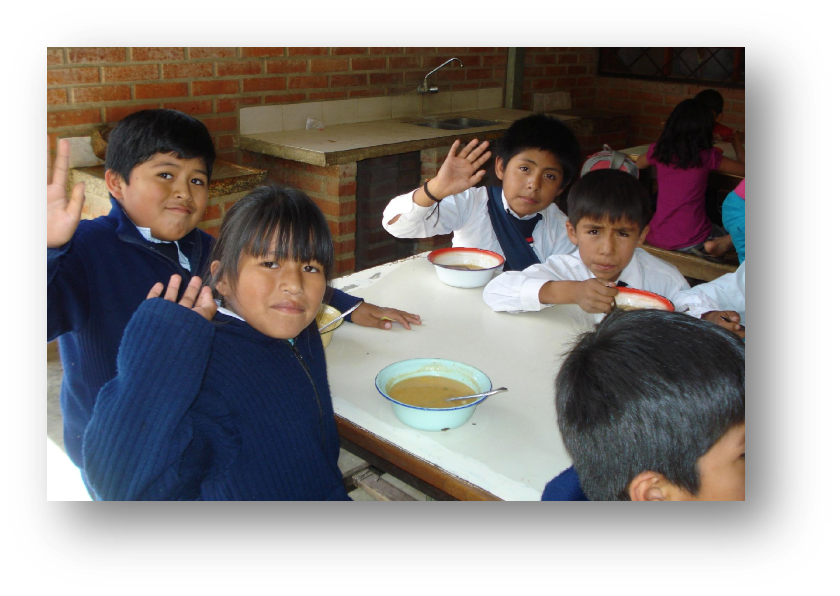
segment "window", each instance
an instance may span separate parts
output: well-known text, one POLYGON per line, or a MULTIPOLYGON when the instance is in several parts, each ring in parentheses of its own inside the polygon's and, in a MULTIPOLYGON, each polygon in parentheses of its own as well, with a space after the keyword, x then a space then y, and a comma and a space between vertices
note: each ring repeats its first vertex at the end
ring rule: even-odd
POLYGON ((715 86, 744 88, 744 48, 600 48, 598 74, 604 76, 646 79, 673 82, 710 84, 715 86))

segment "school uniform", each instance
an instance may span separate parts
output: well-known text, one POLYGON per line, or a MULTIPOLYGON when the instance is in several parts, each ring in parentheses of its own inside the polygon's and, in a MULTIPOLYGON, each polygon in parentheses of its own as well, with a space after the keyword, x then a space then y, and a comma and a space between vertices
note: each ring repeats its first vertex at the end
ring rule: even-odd
POLYGON ((745 327, 745 260, 735 272, 726 274, 710 282, 697 285, 679 294, 679 299, 682 304, 690 305, 711 300, 716 304, 716 308, 708 310, 730 310, 738 312, 740 316, 740 324, 745 327))
MULTIPOLYGON (((520 272, 505 272, 493 279, 485 288, 483 293, 484 301, 496 312, 519 312, 538 311, 553 305, 544 304, 539 301, 539 293, 542 286, 549 281, 585 281, 596 276, 583 264, 578 250, 569 255, 553 255, 544 263, 534 265, 520 272)), ((694 296, 689 300, 681 297, 680 293, 691 287, 676 267, 652 255, 640 248, 636 248, 632 259, 621 273, 618 279, 629 287, 656 293, 674 302, 676 311, 684 312, 697 317, 710 310, 718 310, 712 300, 704 295, 694 296)))
MULTIPOLYGON (((424 238, 453 233, 452 247, 478 248, 495 252, 507 258, 494 228, 488 207, 491 199, 486 187, 472 187, 461 193, 447 197, 439 203, 439 213, 431 213, 436 206, 422 207, 413 202, 413 191, 397 197, 390 201, 384 211, 382 225, 392 235, 399 238, 424 238), (392 224, 388 223, 398 214, 400 218, 392 224)), ((504 211, 512 218, 524 222, 540 216, 533 230, 531 246, 538 262, 544 262, 552 254, 569 254, 577 248, 568 238, 565 225, 568 217, 553 203, 538 213, 521 219, 511 210, 502 191, 500 201, 504 211)))

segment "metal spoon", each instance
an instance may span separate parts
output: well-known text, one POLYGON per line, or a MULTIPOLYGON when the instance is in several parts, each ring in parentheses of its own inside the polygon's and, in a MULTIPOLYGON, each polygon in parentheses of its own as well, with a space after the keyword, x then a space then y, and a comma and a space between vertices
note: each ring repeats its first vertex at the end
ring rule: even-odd
POLYGON ((328 327, 336 321, 342 318, 356 310, 360 305, 365 302, 362 300, 333 319, 318 328, 319 332, 328 327))
POLYGON ((467 396, 459 397, 448 398, 443 401, 452 401, 465 400, 467 399, 488 396, 507 391, 508 389, 505 387, 501 387, 495 390, 483 393, 472 395, 467 396))

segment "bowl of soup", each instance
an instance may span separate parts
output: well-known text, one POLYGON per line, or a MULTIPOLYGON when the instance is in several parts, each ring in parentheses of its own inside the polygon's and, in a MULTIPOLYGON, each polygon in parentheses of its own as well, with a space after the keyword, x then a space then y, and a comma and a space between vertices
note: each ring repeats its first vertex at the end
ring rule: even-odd
MULTIPOLYGON (((316 324, 319 328, 323 325, 339 316, 341 312, 333 307, 323 303, 316 317, 316 324)), ((331 341, 333 333, 337 328, 343 324, 345 318, 340 318, 319 332, 325 349, 331 341)))
POLYGON ((444 283, 453 287, 466 288, 475 288, 485 286, 503 266, 505 261, 504 257, 492 251, 473 248, 444 248, 433 251, 428 255, 428 259, 435 267, 439 279, 444 283))
POLYGON ((446 402, 445 398, 471 395, 492 390, 492 383, 488 376, 480 370, 467 364, 451 360, 435 358, 420 358, 397 362, 382 369, 375 379, 375 385, 380 394, 389 401, 397 418, 407 426, 424 431, 443 431, 456 428, 466 423, 472 416, 477 406, 485 400, 487 396, 462 401, 446 402))

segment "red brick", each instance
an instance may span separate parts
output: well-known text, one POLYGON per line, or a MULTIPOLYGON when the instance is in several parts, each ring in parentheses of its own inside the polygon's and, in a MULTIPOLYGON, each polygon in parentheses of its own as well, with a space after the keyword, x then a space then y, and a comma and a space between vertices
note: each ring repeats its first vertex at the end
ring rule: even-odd
POLYGON ((268 57, 285 56, 285 48, 269 47, 256 48, 254 47, 244 47, 240 49, 241 57, 268 57))
POLYGON ((217 117, 203 118, 202 121, 210 132, 235 131, 237 128, 238 120, 236 116, 224 116, 222 117, 217 117))
MULTIPOLYGON (((320 177, 303 174, 296 172, 289 173, 288 180, 289 184, 304 191, 315 193, 320 193, 323 189, 324 179, 320 177)), ((334 215, 338 215, 337 211, 334 215)))
POLYGON ((207 95, 233 94, 239 92, 239 80, 214 80, 212 81, 196 81, 192 82, 192 93, 194 96, 207 95))
POLYGON ((474 47, 467 50, 471 53, 486 53, 493 52, 497 49, 493 48, 490 48, 474 47))
POLYGON ((235 139, 237 135, 233 134, 222 135, 218 135, 214 137, 214 141, 216 146, 218 150, 229 150, 235 148, 235 139))
POLYGON ((437 53, 437 49, 433 47, 421 47, 413 48, 405 47, 405 54, 416 54, 425 55, 437 53))
POLYGON ((379 57, 375 58, 352 58, 352 70, 364 70, 385 69, 387 66, 387 59, 383 57, 379 57))
POLYGON ((362 48, 348 47, 343 47, 341 48, 332 48, 331 51, 332 55, 366 54, 368 49, 363 47, 362 48))
POLYGON ((240 107, 257 105, 261 102, 259 97, 243 97, 241 98, 220 99, 216 100, 216 113, 221 113, 236 112, 240 107))
POLYGON ((545 75, 545 66, 525 66, 523 69, 523 78, 528 79, 536 77, 540 77, 545 75))
POLYGON ((666 118, 673 110, 672 106, 667 106, 659 104, 644 103, 642 106, 642 111, 645 113, 658 115, 660 119, 666 118))
POLYGON ((419 68, 421 65, 421 61, 419 57, 405 56, 405 57, 398 56, 388 58, 389 67, 392 69, 400 69, 419 68))
POLYGON ((208 61, 203 63, 169 64, 163 64, 163 75, 164 79, 182 78, 186 78, 190 79, 213 76, 213 65, 208 61))
POLYGON ((118 86, 105 86, 77 87, 72 90, 73 103, 102 102, 131 100, 131 94, 130 85, 120 85, 118 86))
MULTIPOLYGON (((348 240, 341 242, 334 243, 334 249, 336 255, 347 254, 351 254, 355 253, 356 243, 355 239, 351 240, 348 240)), ((388 246, 389 249, 393 250, 393 246, 388 246)))
POLYGON ((67 90, 62 88, 57 89, 47 89, 47 105, 62 105, 67 103, 67 90))
POLYGON ((131 52, 132 60, 137 61, 158 61, 181 60, 185 59, 185 48, 173 47, 151 47, 147 48, 131 48, 131 52))
POLYGON ((482 59, 482 65, 487 66, 506 66, 507 62, 507 55, 486 55, 481 57, 482 59))
POLYGON ((351 220, 339 222, 333 221, 332 220, 328 222, 332 236, 338 236, 355 232, 357 228, 355 220, 351 220))
POLYGON ((236 56, 236 48, 220 48, 212 47, 208 48, 202 47, 197 48, 188 48, 189 56, 191 59, 204 58, 232 58, 236 56))
POLYGON ((63 50, 59 49, 47 49, 47 67, 61 65, 65 62, 64 61, 63 50))
POLYGON ((568 75, 575 75, 588 74, 589 70, 587 66, 581 65, 568 65, 568 75))
POLYGON ((370 73, 369 77, 371 85, 397 85, 403 83, 402 73, 394 73, 389 72, 385 73, 370 73))
POLYGON ((578 64, 578 54, 559 54, 557 57, 557 62, 561 64, 578 64))
POLYGON ((47 69, 47 86, 75 84, 99 83, 99 68, 67 68, 65 69, 47 69))
POLYGON ((534 79, 530 81, 524 81, 523 86, 526 84, 530 84, 530 88, 533 90, 538 90, 555 89, 555 83, 554 79, 534 79))
POLYGON ((200 226, 205 232, 218 239, 220 231, 220 226, 217 225, 215 226, 206 227, 200 226))
POLYGON ((221 217, 221 209, 219 205, 208 205, 205 211, 204 215, 202 219, 205 221, 217 219, 221 217))
POLYGON ((553 66, 544 66, 546 76, 553 77, 565 76, 569 74, 568 69, 570 68, 565 65, 557 65, 553 66))
POLYGON ((261 61, 254 60, 248 61, 240 61, 220 62, 216 64, 216 70, 217 76, 227 76, 248 75, 261 74, 262 70, 261 61))
POLYGON ((310 72, 316 73, 329 72, 343 72, 348 70, 349 59, 344 58, 328 58, 324 59, 314 59, 310 60, 310 72))
POLYGON ((306 60, 302 59, 292 60, 287 59, 283 60, 266 60, 267 72, 269 74, 301 73, 306 72, 307 64, 306 60))
POLYGON ((166 109, 173 109, 190 115, 213 114, 212 100, 208 99, 206 100, 172 102, 164 102, 162 107, 166 109))
POLYGON ((306 93, 292 93, 294 94, 276 95, 268 95, 264 97, 266 105, 277 103, 291 103, 298 102, 302 101, 306 99, 306 93))
POLYGON ((154 80, 159 78, 159 67, 155 64, 147 65, 104 67, 102 69, 103 82, 117 82, 154 80))
POLYGON ((74 126, 92 124, 101 124, 100 110, 96 108, 88 109, 47 112, 47 125, 48 129, 69 126, 74 126))
POLYGON ((312 48, 289 48, 289 56, 312 55, 327 55, 329 50, 328 48, 324 47, 316 47, 312 48))
POLYGON ((286 89, 286 77, 270 77, 268 78, 261 78, 243 79, 243 92, 268 91, 281 91, 286 89))
POLYGON ((138 111, 146 109, 155 109, 159 107, 159 104, 155 103, 152 104, 148 103, 139 105, 110 107, 105 109, 105 123, 111 123, 118 122, 127 116, 138 111))
POLYGON ((385 95, 384 90, 380 88, 378 89, 355 89, 349 91, 349 98, 364 97, 374 97, 381 96, 385 95))
POLYGON ((462 81, 466 80, 466 69, 462 69, 458 68, 449 70, 448 68, 437 72, 429 78, 429 81, 435 80, 441 82, 462 81))
POLYGON ((402 53, 402 48, 394 47, 371 47, 369 52, 373 55, 394 54, 398 54, 402 53))
POLYGON ((741 113, 745 113, 745 103, 735 102, 733 102, 732 107, 732 112, 741 113))
POLYGON ((337 275, 341 275, 347 273, 351 273, 355 271, 355 258, 349 257, 345 259, 337 259, 335 269, 337 275))
POLYGON ((71 64, 88 63, 126 62, 126 48, 70 48, 68 51, 68 61, 71 64))
POLYGON ((330 87, 336 87, 363 86, 367 84, 367 74, 357 74, 355 75, 330 75, 330 87))
POLYGON ((181 83, 168 83, 146 84, 139 84, 135 86, 135 99, 141 99, 166 98, 177 97, 183 97, 189 94, 188 84, 185 82, 181 83))
POLYGON ((476 69, 471 69, 467 70, 466 75, 467 80, 472 80, 490 78, 492 77, 492 69, 487 69, 480 68, 476 69))
POLYGON ((328 87, 328 77, 325 75, 321 75, 317 76, 309 76, 289 77, 289 89, 302 89, 323 88, 328 87))
POLYGON ((322 100, 341 99, 346 97, 347 95, 346 91, 327 91, 323 92, 316 92, 310 93, 308 99, 311 100, 322 100))

